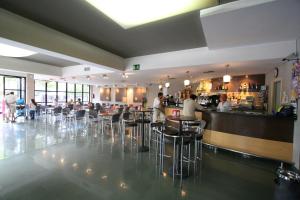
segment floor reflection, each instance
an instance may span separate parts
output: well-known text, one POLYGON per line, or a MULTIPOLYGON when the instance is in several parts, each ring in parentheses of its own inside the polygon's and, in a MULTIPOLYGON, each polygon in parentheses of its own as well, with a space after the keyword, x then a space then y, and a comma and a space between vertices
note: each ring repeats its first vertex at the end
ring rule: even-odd
MULTIPOLYGON (((107 131, 102 135, 94 125, 89 126, 79 125, 76 130, 61 123, 50 123, 43 121, 29 121, 22 123, 10 124, 0 122, 0 199, 28 199, 32 200, 39 199, 147 199, 228 199, 273 199, 276 188, 273 181, 276 163, 253 159, 246 159, 234 154, 223 152, 215 154, 212 150, 205 149, 202 161, 192 175, 183 181, 183 186, 179 188, 179 180, 174 183, 166 170, 160 176, 154 153, 138 153, 136 145, 131 143, 131 137, 125 137, 124 146, 118 134, 113 141, 109 132, 107 131)), ((165 165, 171 165, 168 160, 165 165)))

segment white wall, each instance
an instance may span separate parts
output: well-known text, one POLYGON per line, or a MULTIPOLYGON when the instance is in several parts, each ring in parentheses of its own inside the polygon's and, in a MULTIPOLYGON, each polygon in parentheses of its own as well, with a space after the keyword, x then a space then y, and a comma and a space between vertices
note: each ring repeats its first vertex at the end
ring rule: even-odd
POLYGON ((29 103, 30 101, 30 100, 35 98, 34 93, 35 88, 34 75, 32 74, 27 74, 26 77, 26 102, 29 103))

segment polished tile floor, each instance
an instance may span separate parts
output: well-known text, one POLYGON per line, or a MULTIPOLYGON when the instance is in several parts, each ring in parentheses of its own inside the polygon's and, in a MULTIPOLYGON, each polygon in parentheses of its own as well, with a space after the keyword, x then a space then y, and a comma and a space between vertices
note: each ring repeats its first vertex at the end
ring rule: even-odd
POLYGON ((113 142, 108 132, 103 135, 97 133, 94 127, 84 130, 79 127, 78 132, 71 131, 65 127, 65 124, 51 124, 40 121, 20 121, 14 124, 0 122, 0 200, 40 200, 85 199, 89 200, 98 199, 108 200, 121 199, 139 200, 144 199, 195 199, 212 200, 216 199, 229 200, 241 199, 245 200, 274 199, 281 190, 274 184, 275 172, 278 163, 251 158, 244 158, 240 155, 219 151, 215 153, 211 149, 204 148, 204 156, 195 173, 183 181, 182 187, 179 186, 179 179, 173 184, 171 177, 159 175, 154 154, 150 153, 137 153, 135 147, 130 144, 130 138, 126 137, 125 145, 122 146, 118 136, 113 142))

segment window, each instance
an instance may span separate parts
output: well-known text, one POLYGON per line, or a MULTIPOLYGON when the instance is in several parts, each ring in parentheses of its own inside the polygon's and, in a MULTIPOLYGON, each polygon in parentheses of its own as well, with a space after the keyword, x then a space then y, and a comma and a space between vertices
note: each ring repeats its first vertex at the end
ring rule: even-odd
POLYGON ((74 102, 75 98, 75 84, 67 84, 67 101, 69 101, 73 100, 74 102))
POLYGON ((63 104, 67 102, 67 101, 76 100, 79 98, 86 104, 89 100, 90 92, 89 90, 90 86, 88 85, 76 84, 72 84, 60 82, 50 81, 50 82, 38 80, 36 80, 35 83, 35 98, 37 102, 43 105, 52 105, 55 99, 57 98, 59 104, 63 104))
POLYGON ((35 81, 35 101, 39 104, 45 105, 46 103, 46 81, 36 80, 35 81))
POLYGON ((58 100, 59 103, 63 103, 67 102, 67 94, 66 96, 67 88, 67 84, 65 83, 58 82, 57 85, 58 90, 57 94, 58 100))
POLYGON ((10 92, 14 92, 17 97, 20 98, 26 99, 25 88, 26 87, 25 78, 21 77, 5 76, 3 77, 4 85, 4 94, 6 94, 10 92))
POLYGON ((83 96, 82 100, 83 98, 83 103, 88 103, 90 100, 90 86, 88 85, 83 85, 83 96))
MULTIPOLYGON (((4 75, 0 75, 0 99, 2 100, 5 95, 6 94, 12 92, 16 95, 18 99, 20 98, 24 98, 22 99, 26 100, 26 79, 23 77, 14 76, 4 75)), ((0 106, 0 113, 2 110, 2 103, 0 106)))

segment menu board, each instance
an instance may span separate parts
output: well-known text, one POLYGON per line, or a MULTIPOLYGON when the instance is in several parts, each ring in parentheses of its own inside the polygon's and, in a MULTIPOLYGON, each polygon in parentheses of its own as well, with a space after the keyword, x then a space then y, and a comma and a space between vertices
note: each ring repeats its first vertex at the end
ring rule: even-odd
POLYGON ((100 100, 103 101, 111 101, 111 88, 100 88, 100 100))
POLYGON ((125 102, 123 103, 127 102, 127 89, 125 88, 116 88, 115 91, 115 96, 116 102, 125 102))

